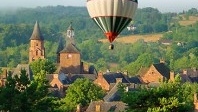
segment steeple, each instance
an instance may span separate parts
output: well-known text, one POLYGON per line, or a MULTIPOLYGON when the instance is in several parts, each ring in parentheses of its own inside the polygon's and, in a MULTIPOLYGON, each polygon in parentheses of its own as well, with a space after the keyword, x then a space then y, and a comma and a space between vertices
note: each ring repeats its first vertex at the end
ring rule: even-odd
POLYGON ((36 20, 35 26, 34 24, 34 29, 32 34, 30 40, 44 40, 44 39, 42 35, 40 29, 39 24, 36 20))
POLYGON ((39 25, 37 21, 36 22, 34 26, 33 32, 30 39, 29 55, 29 63, 30 63, 35 60, 40 59, 44 59, 45 57, 45 52, 44 43, 44 39, 41 33, 39 25))
POLYGON ((67 44, 71 43, 75 45, 74 38, 74 34, 75 36, 74 31, 74 30, 72 26, 72 22, 71 21, 70 25, 67 30, 67 37, 66 41, 68 41, 67 44))

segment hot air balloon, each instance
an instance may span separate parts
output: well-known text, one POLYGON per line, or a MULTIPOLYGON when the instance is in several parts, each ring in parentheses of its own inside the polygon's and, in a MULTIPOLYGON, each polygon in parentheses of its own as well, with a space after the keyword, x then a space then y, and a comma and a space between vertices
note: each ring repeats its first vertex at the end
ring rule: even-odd
POLYGON ((87 0, 87 9, 89 13, 90 16, 99 27, 104 33, 111 44, 108 48, 113 49, 114 47, 112 43, 114 40, 127 25, 131 22, 136 10, 138 5, 138 1, 136 0, 87 0))

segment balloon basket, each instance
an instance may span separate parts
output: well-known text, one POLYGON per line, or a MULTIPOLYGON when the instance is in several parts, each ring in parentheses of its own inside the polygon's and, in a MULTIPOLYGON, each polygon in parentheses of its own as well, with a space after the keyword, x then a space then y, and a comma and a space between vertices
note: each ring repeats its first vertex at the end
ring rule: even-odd
POLYGON ((109 50, 113 50, 114 49, 114 45, 112 44, 110 44, 109 49, 109 50))

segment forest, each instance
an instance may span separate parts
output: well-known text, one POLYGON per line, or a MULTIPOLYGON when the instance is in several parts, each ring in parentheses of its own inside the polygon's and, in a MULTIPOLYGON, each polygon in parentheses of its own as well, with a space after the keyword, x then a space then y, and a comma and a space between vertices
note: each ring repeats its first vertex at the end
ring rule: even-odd
POLYGON ((160 33, 164 34, 161 40, 169 40, 173 42, 170 46, 164 45, 159 42, 145 42, 140 40, 133 44, 115 43, 115 50, 108 50, 108 43, 102 43, 97 40, 106 37, 90 18, 85 7, 75 7, 55 6, 57 7, 47 6, 48 7, 26 8, 21 8, 14 11, 10 10, 4 11, 0 11, 0 67, 16 67, 17 64, 22 63, 28 63, 29 40, 31 36, 35 22, 39 21, 42 33, 45 39, 46 58, 55 63, 56 57, 56 52, 60 38, 65 39, 65 33, 71 21, 75 32, 75 39, 77 47, 79 48, 82 55, 82 61, 92 64, 96 67, 98 71, 104 71, 109 68, 112 71, 128 71, 130 75, 137 75, 140 68, 149 66, 153 63, 158 63, 160 59, 164 59, 167 65, 171 70, 178 71, 187 68, 198 68, 198 22, 190 25, 182 26, 178 21, 187 20, 192 16, 197 17, 198 13, 197 9, 193 8, 187 11, 184 11, 180 13, 162 13, 157 9, 151 7, 139 9, 136 12, 135 19, 129 24, 137 28, 133 31, 128 31, 126 28, 119 36, 132 35, 143 35, 160 33), (114 63, 117 67, 111 67, 114 63))

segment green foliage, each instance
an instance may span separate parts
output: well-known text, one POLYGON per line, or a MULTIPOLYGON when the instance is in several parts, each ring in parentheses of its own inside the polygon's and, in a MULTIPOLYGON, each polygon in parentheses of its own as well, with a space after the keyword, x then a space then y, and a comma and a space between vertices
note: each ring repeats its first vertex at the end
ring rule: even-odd
POLYGON ((36 60, 30 63, 30 66, 33 72, 33 75, 37 75, 39 73, 43 70, 45 73, 50 74, 54 73, 56 69, 55 64, 54 66, 53 62, 52 62, 47 59, 40 59, 36 60))
POLYGON ((124 92, 123 89, 121 89, 123 93, 122 97, 122 101, 128 104, 129 106, 129 111, 139 112, 143 112, 147 111, 152 112, 180 112, 193 111, 194 104, 193 103, 193 95, 197 90, 197 84, 184 83, 184 84, 181 83, 181 79, 180 75, 178 75, 175 77, 175 81, 172 82, 172 81, 161 83, 159 87, 141 88, 140 88, 136 91, 124 92))
POLYGON ((66 109, 64 110, 69 111, 70 111, 76 108, 77 105, 80 104, 83 106, 87 106, 91 101, 96 101, 102 99, 104 95, 104 92, 101 87, 98 86, 91 82, 90 80, 82 78, 83 79, 77 79, 74 83, 70 85, 67 91, 66 96, 63 100, 63 102, 66 104, 61 106, 66 109))
POLYGON ((145 8, 139 9, 136 11, 135 19, 134 17, 134 23, 136 27, 137 25, 137 28, 135 32, 136 33, 144 34, 147 33, 151 33, 164 32, 168 30, 168 26, 167 21, 170 17, 168 18, 167 14, 161 14, 159 11, 159 10, 149 7, 145 8))
POLYGON ((147 53, 143 53, 145 54, 140 55, 135 62, 130 63, 127 67, 126 65, 126 70, 128 70, 129 74, 133 75, 137 75, 135 74, 138 73, 139 70, 143 67, 149 67, 152 63, 153 61, 151 60, 153 60, 151 55, 147 53))
POLYGON ((100 70, 105 71, 108 67, 108 66, 105 60, 103 59, 105 58, 101 58, 96 61, 96 66, 95 66, 97 70, 100 70))
POLYGON ((188 15, 197 15, 198 14, 198 10, 196 8, 192 8, 190 9, 185 13, 188 15))
POLYGON ((1 75, 3 71, 2 72, 2 68, 0 68, 0 75, 1 75))
POLYGON ((12 77, 10 72, 9 75, 7 79, 5 87, 1 87, 0 90, 0 99, 1 97, 0 104, 0 110, 2 111, 21 112, 23 111, 28 112, 34 112, 53 111, 55 107, 59 105, 53 102, 58 99, 54 98, 48 97, 49 91, 48 93, 48 88, 47 83, 40 82, 37 80, 30 81, 28 78, 25 70, 21 70, 21 74, 19 75, 20 76, 16 75, 13 77, 12 77))

